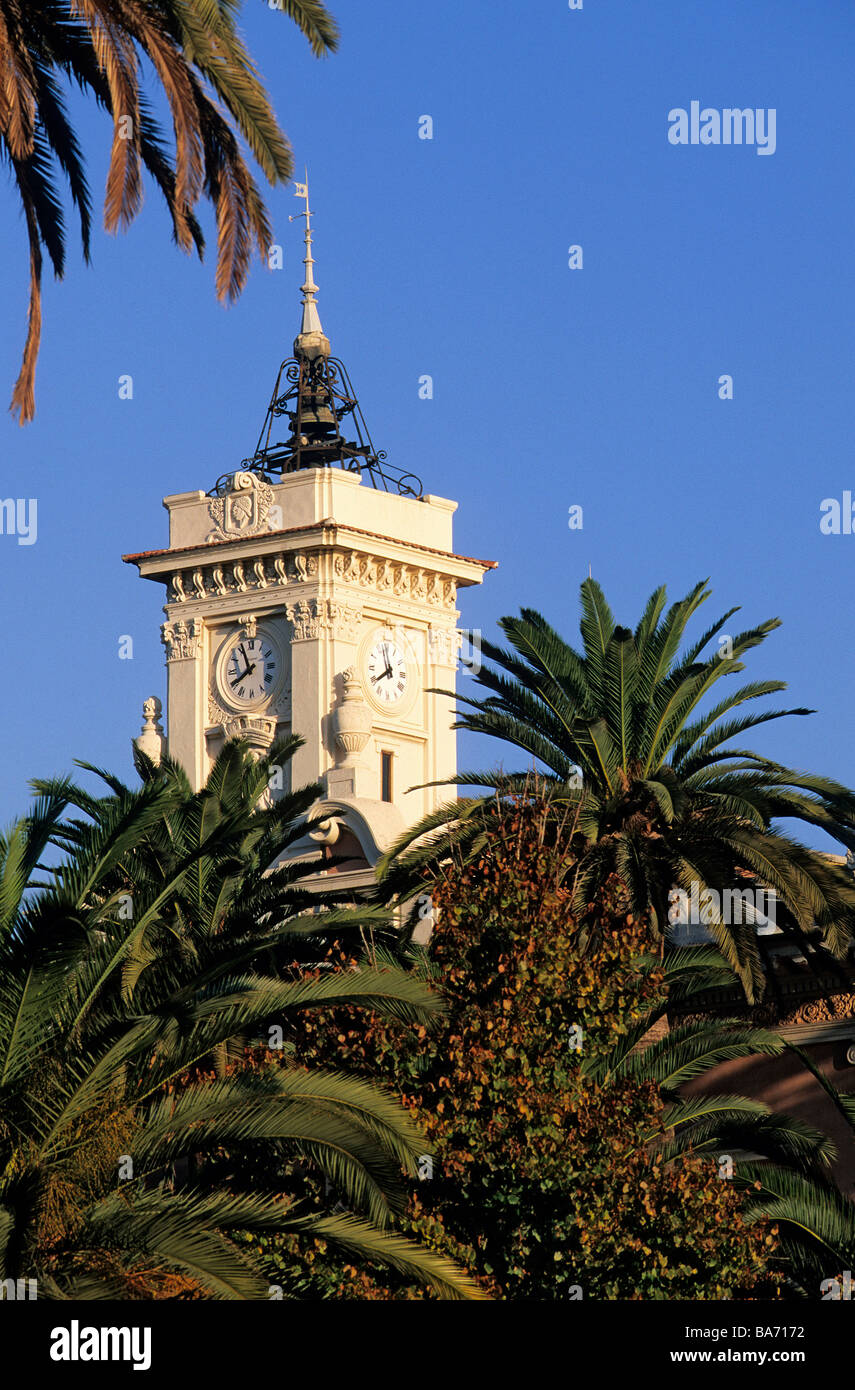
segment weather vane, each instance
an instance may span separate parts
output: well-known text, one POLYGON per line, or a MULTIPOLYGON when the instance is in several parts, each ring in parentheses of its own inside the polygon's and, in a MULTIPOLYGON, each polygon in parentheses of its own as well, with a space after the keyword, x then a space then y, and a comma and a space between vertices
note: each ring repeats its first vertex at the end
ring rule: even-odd
POLYGON ((304 170, 305 182, 295 182, 295 196, 300 197, 305 199, 305 208, 301 213, 289 216, 289 223, 301 217, 306 216, 306 229, 310 235, 310 218, 311 214, 309 206, 307 167, 304 170))

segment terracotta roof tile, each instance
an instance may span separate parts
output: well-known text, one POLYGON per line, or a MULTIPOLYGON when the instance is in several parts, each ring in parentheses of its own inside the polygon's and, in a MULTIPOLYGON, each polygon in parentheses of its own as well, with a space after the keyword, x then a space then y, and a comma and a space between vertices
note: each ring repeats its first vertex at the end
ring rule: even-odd
MULTIPOLYGON (((396 544, 405 544, 425 553, 454 559, 478 565, 486 569, 497 568, 498 562, 458 554, 411 542, 403 542, 398 538, 376 533, 327 518, 307 525, 260 533, 267 537, 287 537, 332 527, 337 530, 344 530, 353 534, 396 544)), ((168 548, 127 554, 121 557, 125 563, 137 563, 143 560, 164 556, 189 554, 201 551, 212 551, 222 544, 238 544, 242 541, 258 541, 259 532, 252 536, 236 537, 218 543, 205 543, 173 549, 168 548)))

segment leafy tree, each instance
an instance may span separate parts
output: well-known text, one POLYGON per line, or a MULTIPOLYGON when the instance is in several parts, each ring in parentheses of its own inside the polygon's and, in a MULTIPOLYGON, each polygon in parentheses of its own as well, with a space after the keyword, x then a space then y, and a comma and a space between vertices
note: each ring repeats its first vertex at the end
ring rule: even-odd
MULTIPOLYGON (((160 188, 171 216, 174 240, 183 250, 203 252, 204 240, 193 210, 203 196, 215 209, 218 234, 217 297, 235 299, 245 284, 254 242, 265 259, 272 239, 267 211, 236 138, 239 133, 271 184, 290 179, 293 159, 255 66, 235 25, 242 0, 13 0, 0 0, 0 152, 11 170, 25 218, 30 252, 30 297, 27 341, 11 404, 23 424, 33 418, 35 373, 41 330, 41 278, 44 251, 59 279, 65 264, 65 222, 56 175, 64 176, 79 217, 84 257, 90 259, 91 203, 81 147, 67 113, 63 87, 70 81, 92 97, 113 119, 113 136, 104 207, 104 224, 110 233, 127 228, 141 208, 144 169, 160 188), (168 105, 174 131, 175 155, 173 163, 140 84, 140 57, 149 60, 168 105)), ((317 57, 335 50, 338 28, 320 0, 288 0, 279 7, 295 21, 317 57)))
MULTIPOLYGON (((287 872, 260 888, 254 877, 259 861, 294 842, 293 816, 314 792, 297 793, 273 809, 256 806, 271 769, 239 745, 228 745, 201 793, 191 796, 181 773, 169 764, 135 792, 116 786, 100 801, 60 782, 45 784, 31 814, 0 838, 0 1278, 37 1278, 42 1297, 266 1297, 271 1271, 254 1257, 247 1234, 288 1234, 297 1242, 319 1234, 361 1261, 368 1254, 451 1297, 470 1297, 475 1288, 450 1261, 421 1248, 391 1227, 406 1198, 402 1174, 414 1172, 425 1142, 395 1099, 375 1085, 339 1069, 296 1067, 289 1052, 268 1051, 263 1067, 210 1076, 210 1062, 245 1037, 258 1041, 273 1018, 293 1031, 313 1008, 351 1002, 408 1023, 425 1024, 439 1003, 424 985, 391 964, 338 974, 308 970, 293 955, 312 954, 312 938, 333 914, 304 910, 287 872), (272 1161, 289 1152, 333 1182, 351 1209, 332 1213, 314 1211, 298 1191, 286 1195, 272 1183, 201 1185, 191 1179, 201 1159, 246 1145, 266 1146, 272 1161), (264 973, 262 963, 281 952, 293 967, 264 973), (51 844, 64 852, 52 869, 40 865, 51 844), (261 892, 261 913, 248 917, 248 892, 261 892), (72 802, 88 816, 66 816, 72 802)), ((295 741, 274 752, 281 764, 295 741)))
MULTIPOLYGON (((705 904, 704 923, 751 998, 764 987, 761 950, 751 913, 741 896, 735 905, 739 921, 726 921, 724 892, 760 886, 776 894, 777 925, 796 938, 809 957, 840 958, 853 938, 855 883, 849 874, 780 829, 779 822, 788 819, 826 831, 848 847, 855 847, 855 795, 831 779, 793 770, 732 743, 753 728, 808 709, 739 711, 786 686, 772 679, 738 684, 709 706, 707 697, 744 669, 743 656, 780 624, 776 618, 731 636, 732 608, 686 646, 686 625, 711 593, 703 582, 667 610, 664 587, 652 594, 634 631, 617 625, 598 583, 588 578, 581 586, 581 650, 574 649, 534 610, 500 620, 510 649, 482 640, 483 663, 475 679, 487 694, 463 700, 457 727, 490 735, 524 752, 540 766, 551 796, 574 812, 576 831, 567 865, 571 907, 581 924, 603 884, 615 874, 626 887, 632 912, 648 919, 654 939, 665 939, 671 890, 696 887, 705 904), (821 945, 809 939, 817 927, 821 945)), ((449 840, 477 854, 484 837, 478 798, 451 803, 420 823, 393 847, 380 869, 387 893, 407 896, 419 891, 419 874, 449 840)), ((524 784, 527 774, 480 771, 456 776, 460 784, 513 788, 524 784)))
MULTIPOLYGON (((825 1182, 834 1145, 806 1125, 747 1098, 729 1095, 680 1096, 681 1085, 733 1057, 783 1052, 786 1046, 775 1034, 730 1020, 689 1022, 656 1039, 656 1027, 668 1006, 733 976, 723 959, 709 948, 680 951, 663 961, 650 952, 648 924, 633 914, 626 891, 614 875, 603 886, 589 940, 573 918, 566 866, 577 831, 571 819, 556 833, 556 809, 540 799, 520 799, 481 813, 482 838, 476 855, 453 854, 421 884, 431 898, 435 933, 415 972, 440 987, 448 1008, 441 1020, 409 1037, 379 1019, 365 1032, 346 1008, 309 1017, 296 1054, 308 1063, 322 1062, 333 1048, 349 1068, 391 1076, 434 1149, 433 1176, 412 1186, 410 1228, 435 1249, 455 1252, 495 1295, 508 1298, 614 1298, 727 1298, 773 1295, 780 1281, 776 1224, 747 1209, 744 1191, 721 1168, 722 1153, 732 1156, 736 1173, 746 1167, 745 1152, 763 1155, 780 1169, 825 1182)), ((309 1275, 322 1291, 386 1298, 419 1296, 409 1284, 345 1266, 324 1251, 316 1251, 309 1275)))

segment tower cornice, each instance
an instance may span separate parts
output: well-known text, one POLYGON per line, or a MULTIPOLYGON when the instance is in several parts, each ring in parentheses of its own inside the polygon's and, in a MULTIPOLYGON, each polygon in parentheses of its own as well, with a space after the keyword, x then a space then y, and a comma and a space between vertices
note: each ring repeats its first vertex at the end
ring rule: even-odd
POLYGON ((454 578, 462 586, 480 583, 485 572, 498 566, 496 561, 483 560, 435 548, 402 541, 394 537, 337 522, 330 518, 319 522, 211 543, 141 552, 123 555, 123 562, 137 566, 142 577, 167 583, 173 573, 196 569, 205 555, 205 564, 223 565, 253 557, 264 557, 307 549, 337 549, 343 552, 353 551, 363 556, 371 554, 412 566, 414 552, 425 556, 425 568, 454 578))

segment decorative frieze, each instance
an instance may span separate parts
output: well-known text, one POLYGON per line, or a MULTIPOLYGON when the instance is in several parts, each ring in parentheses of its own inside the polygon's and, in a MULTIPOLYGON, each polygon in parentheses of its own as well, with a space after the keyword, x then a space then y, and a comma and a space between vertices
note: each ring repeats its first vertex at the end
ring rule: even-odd
POLYGON ((457 655, 461 647, 461 633, 454 626, 438 626, 431 624, 428 629, 427 636, 427 659, 434 664, 452 667, 456 665, 457 655))
POLYGON ((293 627, 293 641, 314 640, 325 634, 351 641, 356 641, 359 633, 361 614, 360 610, 330 599, 299 599, 296 603, 286 605, 286 617, 293 627))
POLYGON ((333 636, 349 641, 356 641, 359 635, 362 615, 361 610, 333 600, 326 600, 327 605, 329 625, 333 636))
POLYGON ((295 604, 287 604, 286 609, 286 617, 293 627, 293 640, 302 641, 317 638, 323 629, 323 622, 319 612, 318 600, 310 601, 302 599, 295 604))
MULTIPOLYGON (((239 562, 196 567, 191 570, 177 571, 171 576, 169 602, 182 604, 188 601, 309 584, 318 578, 321 552, 290 551, 239 562)), ((421 566, 408 565, 362 553, 352 551, 334 553, 333 573, 338 580, 354 587, 390 597, 414 601, 441 609, 454 609, 456 601, 456 582, 421 566)))
POLYGON ((355 551, 335 553, 333 567, 336 577, 348 583, 359 584, 367 582, 367 573, 371 558, 355 551))
POLYGON ((368 555, 355 551, 336 553, 333 562, 334 573, 342 582, 403 598, 453 609, 456 599, 456 585, 454 581, 421 566, 414 566, 368 555))
MULTIPOLYGON (((847 1023, 855 1037, 855 993, 836 993, 829 996, 799 1001, 764 1002, 744 1012, 755 1026, 775 1029, 814 1026, 834 1028, 847 1023)), ((678 1020, 681 1025, 706 1021, 712 1016, 726 1012, 729 1017, 741 1014, 742 1010, 731 1005, 727 1007, 712 1008, 707 1012, 679 1013, 678 1020)))
POLYGON ((219 598, 227 595, 310 582, 318 575, 318 555, 290 552, 283 555, 260 557, 250 563, 238 562, 196 568, 191 572, 177 572, 171 577, 169 598, 172 603, 183 603, 191 599, 219 598))
POLYGON ((195 659, 200 655, 203 629, 202 619, 192 617, 187 623, 183 618, 172 622, 166 621, 161 628, 161 638, 166 650, 166 659, 168 663, 173 661, 195 659))
POLYGON ((855 994, 834 994, 829 998, 815 999, 798 1006, 776 1020, 777 1026, 788 1026, 800 1024, 838 1023, 846 1019, 855 1019, 855 994))

